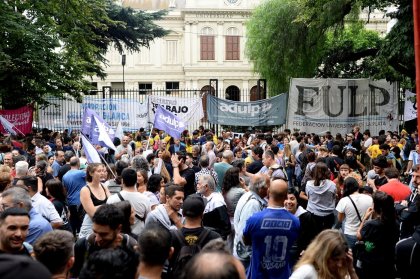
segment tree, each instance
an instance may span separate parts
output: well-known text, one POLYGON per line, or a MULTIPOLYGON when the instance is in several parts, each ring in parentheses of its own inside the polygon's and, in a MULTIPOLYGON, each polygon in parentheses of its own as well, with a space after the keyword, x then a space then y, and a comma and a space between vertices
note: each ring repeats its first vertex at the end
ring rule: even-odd
POLYGON ((0 1, 0 78, 0 94, 3 107, 12 108, 35 102, 46 104, 45 96, 72 97, 80 100, 82 92, 87 92, 90 88, 90 83, 85 77, 96 75, 105 78, 104 66, 106 63, 105 54, 110 47, 115 47, 121 52, 125 50, 135 52, 144 46, 148 47, 150 42, 155 38, 165 36, 168 32, 157 25, 153 21, 161 19, 165 12, 147 13, 119 6, 111 0, 53 0, 49 1, 28 0, 24 1, 0 1))
POLYGON ((402 81, 409 86, 415 76, 414 62, 412 4, 411 0, 298 0, 291 4, 289 0, 269 0, 257 8, 248 24, 248 31, 247 52, 251 60, 255 61, 255 70, 268 80, 271 91, 280 92, 286 92, 291 77, 344 77, 348 78, 369 77, 378 79, 385 78, 391 81, 402 81), (398 11, 390 14, 391 17, 397 19, 397 23, 383 40, 377 34, 364 30, 358 20, 359 11, 365 7, 382 9, 391 5, 398 7, 398 11), (264 36, 267 29, 272 36, 264 36), (274 11, 278 7, 286 8, 274 11))

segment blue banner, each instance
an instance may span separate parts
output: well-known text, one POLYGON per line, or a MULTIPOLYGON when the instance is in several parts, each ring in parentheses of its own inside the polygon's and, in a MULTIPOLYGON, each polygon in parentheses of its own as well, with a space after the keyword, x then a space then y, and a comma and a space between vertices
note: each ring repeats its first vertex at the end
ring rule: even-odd
POLYGON ((250 102, 241 102, 222 99, 215 97, 208 93, 207 98, 207 114, 209 122, 215 124, 242 126, 259 126, 280 125, 285 124, 286 120, 287 102, 287 94, 282 94, 268 99, 250 102))
POLYGON ((178 117, 160 106, 156 109, 154 124, 154 127, 158 129, 163 130, 171 136, 175 138, 176 139, 180 138, 181 134, 186 128, 186 126, 184 122, 178 117))

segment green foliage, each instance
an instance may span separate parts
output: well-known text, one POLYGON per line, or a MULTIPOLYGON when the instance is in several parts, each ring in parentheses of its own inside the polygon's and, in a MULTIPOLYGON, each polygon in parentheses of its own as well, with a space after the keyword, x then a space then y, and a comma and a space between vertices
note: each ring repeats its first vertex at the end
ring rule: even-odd
POLYGON ((380 79, 385 78, 390 81, 400 81, 405 86, 410 87, 415 77, 412 4, 412 0, 268 0, 257 9, 248 24, 248 33, 249 39, 247 45, 248 55, 255 65, 255 71, 268 80, 271 91, 282 92, 287 91, 290 77, 304 77, 369 78, 380 79), (358 21, 360 10, 367 7, 372 11, 376 8, 383 9, 392 5, 398 7, 398 11, 389 15, 398 21, 385 38, 380 38, 377 33, 365 30, 362 23, 358 21))
POLYGON ((120 52, 126 51, 138 51, 143 46, 149 47, 149 42, 155 38, 164 36, 168 33, 153 22, 163 16, 165 12, 151 13, 138 12, 117 5, 111 0, 28 0, 24 1, 0 1, 0 94, 3 107, 12 108, 35 102, 44 104, 46 95, 81 99, 81 93, 89 90, 90 84, 85 77, 96 75, 104 79, 105 75, 103 67, 107 62, 104 56, 110 47, 116 47, 120 52))
POLYGON ((325 36, 316 29, 300 21, 295 20, 302 8, 296 0, 271 0, 264 3, 256 9, 247 25, 248 38, 246 47, 248 56, 254 62, 255 70, 260 73, 262 77, 266 78, 270 88, 270 92, 282 93, 288 91, 289 79, 296 76, 303 77, 312 77, 315 73, 319 53, 324 41, 325 36))

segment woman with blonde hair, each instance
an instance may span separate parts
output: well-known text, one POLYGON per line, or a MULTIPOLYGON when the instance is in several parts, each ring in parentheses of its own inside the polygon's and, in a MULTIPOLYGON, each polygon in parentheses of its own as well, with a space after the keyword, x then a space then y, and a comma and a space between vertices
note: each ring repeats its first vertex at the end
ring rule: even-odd
POLYGON ((318 279, 342 279, 346 278, 357 279, 358 277, 353 266, 353 260, 351 252, 349 251, 347 243, 344 237, 338 230, 329 229, 321 232, 311 243, 304 252, 304 254, 295 266, 295 270, 289 279, 318 279))
POLYGON ((295 171, 295 167, 296 161, 295 156, 294 156, 289 143, 285 143, 287 144, 284 144, 283 157, 283 161, 285 165, 286 172, 288 179, 288 188, 290 189, 294 187, 293 180, 293 176, 295 171))

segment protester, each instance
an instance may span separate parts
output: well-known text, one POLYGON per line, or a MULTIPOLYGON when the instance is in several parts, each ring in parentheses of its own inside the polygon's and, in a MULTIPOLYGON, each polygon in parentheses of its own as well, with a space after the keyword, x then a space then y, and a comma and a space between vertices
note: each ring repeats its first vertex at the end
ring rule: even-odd
POLYGON ((359 227, 363 217, 369 208, 373 206, 373 202, 372 198, 368 195, 359 193, 359 185, 356 179, 351 177, 347 177, 344 181, 343 190, 343 197, 338 203, 336 209, 338 213, 338 222, 344 222, 344 226, 343 231, 349 247, 352 250, 357 240, 357 231, 359 227))
POLYGON ((103 186, 100 181, 101 178, 103 165, 98 163, 89 164, 86 170, 86 178, 87 184, 81 189, 80 194, 80 198, 81 204, 85 213, 81 227, 79 235, 80 238, 87 237, 92 233, 92 218, 96 211, 101 205, 106 204, 107 200, 110 195, 108 189, 103 186))
POLYGON ((73 248, 74 244, 73 235, 69 232, 64 231, 60 230, 55 230, 44 235, 38 239, 34 246, 34 252, 36 260, 42 263, 50 271, 54 278, 67 278, 70 270, 74 263, 74 253, 73 248))
MULTIPOLYGON (((72 271, 73 277, 77 277, 86 260, 89 259, 92 254, 97 251, 101 251, 101 253, 106 253, 105 249, 121 249, 133 254, 137 246, 137 241, 128 235, 120 233, 124 219, 123 211, 114 205, 104 204, 97 209, 92 218, 93 224, 93 233, 87 237, 79 238, 74 247, 75 255, 75 262, 72 271)), ((112 267, 118 268, 113 265, 112 261, 107 263, 112 267)), ((94 271, 99 272, 104 272, 97 267, 94 271)), ((86 264, 88 270, 90 264, 86 264)), ((112 271, 116 273, 120 271, 112 271)), ((102 268, 105 268, 105 264, 102 268)), ((117 267, 121 268, 123 267, 119 266, 117 267)))
POLYGON ((243 234, 244 245, 252 245, 252 253, 250 267, 247 271, 247 278, 289 278, 292 267, 292 262, 290 258, 290 250, 293 243, 297 240, 300 224, 299 219, 284 209, 284 204, 287 197, 288 183, 280 179, 271 182, 268 191, 269 200, 267 209, 253 215, 246 221, 246 225, 243 234), (279 257, 268 256, 279 252, 279 241, 283 247, 281 254, 277 254, 279 257))
POLYGON ((183 202, 184 198, 184 190, 181 186, 174 184, 170 184, 165 187, 165 197, 166 203, 158 205, 155 209, 148 214, 146 220, 146 227, 152 225, 158 225, 165 229, 170 230, 175 230, 182 227, 181 217, 183 216, 179 212, 182 207, 183 202))
POLYGON ((25 242, 29 227, 30 217, 28 213, 29 212, 22 208, 7 208, 7 204, 5 203, 1 205, 4 210, 0 215, 0 254, 7 253, 7 254, 22 255, 31 256, 32 250, 32 246, 25 242))
MULTIPOLYGON (((353 260, 352 255, 348 248, 346 240, 340 232, 336 230, 329 229, 321 232, 311 243, 305 251, 303 255, 296 265, 293 273, 289 279, 314 278, 343 279, 347 278, 356 279, 358 278, 353 266, 353 260)), ((381 278, 379 277, 371 277, 374 278, 381 278)))
POLYGON ((249 192, 242 195, 238 202, 234 215, 234 226, 235 234, 233 246, 233 255, 242 262, 246 269, 249 265, 252 252, 252 247, 245 245, 242 238, 244 229, 246 225, 247 220, 253 215, 258 212, 262 211, 267 205, 266 197, 269 185, 269 179, 266 177, 261 175, 257 175, 253 177, 249 186, 249 192))
POLYGON ((140 260, 137 273, 136 278, 161 278, 165 263, 169 258, 172 258, 173 252, 173 248, 171 245, 171 234, 166 230, 162 230, 160 226, 149 226, 148 229, 141 234, 138 241, 139 248, 140 260))
POLYGON ((133 234, 138 235, 141 233, 144 228, 147 215, 151 212, 151 206, 148 198, 144 194, 137 192, 135 186, 137 179, 137 174, 135 170, 130 168, 127 168, 122 171, 121 177, 122 179, 122 190, 118 193, 111 196, 107 199, 107 204, 114 204, 121 201, 129 201, 133 209, 135 214, 135 218, 134 223, 131 228, 133 234))
POLYGON ((357 273, 360 279, 369 278, 395 278, 395 245, 398 239, 399 232, 395 217, 394 201, 392 197, 383 192, 374 192, 373 199, 373 208, 369 208, 366 212, 359 227, 357 234, 357 238, 363 242, 363 249, 357 259, 357 273))

